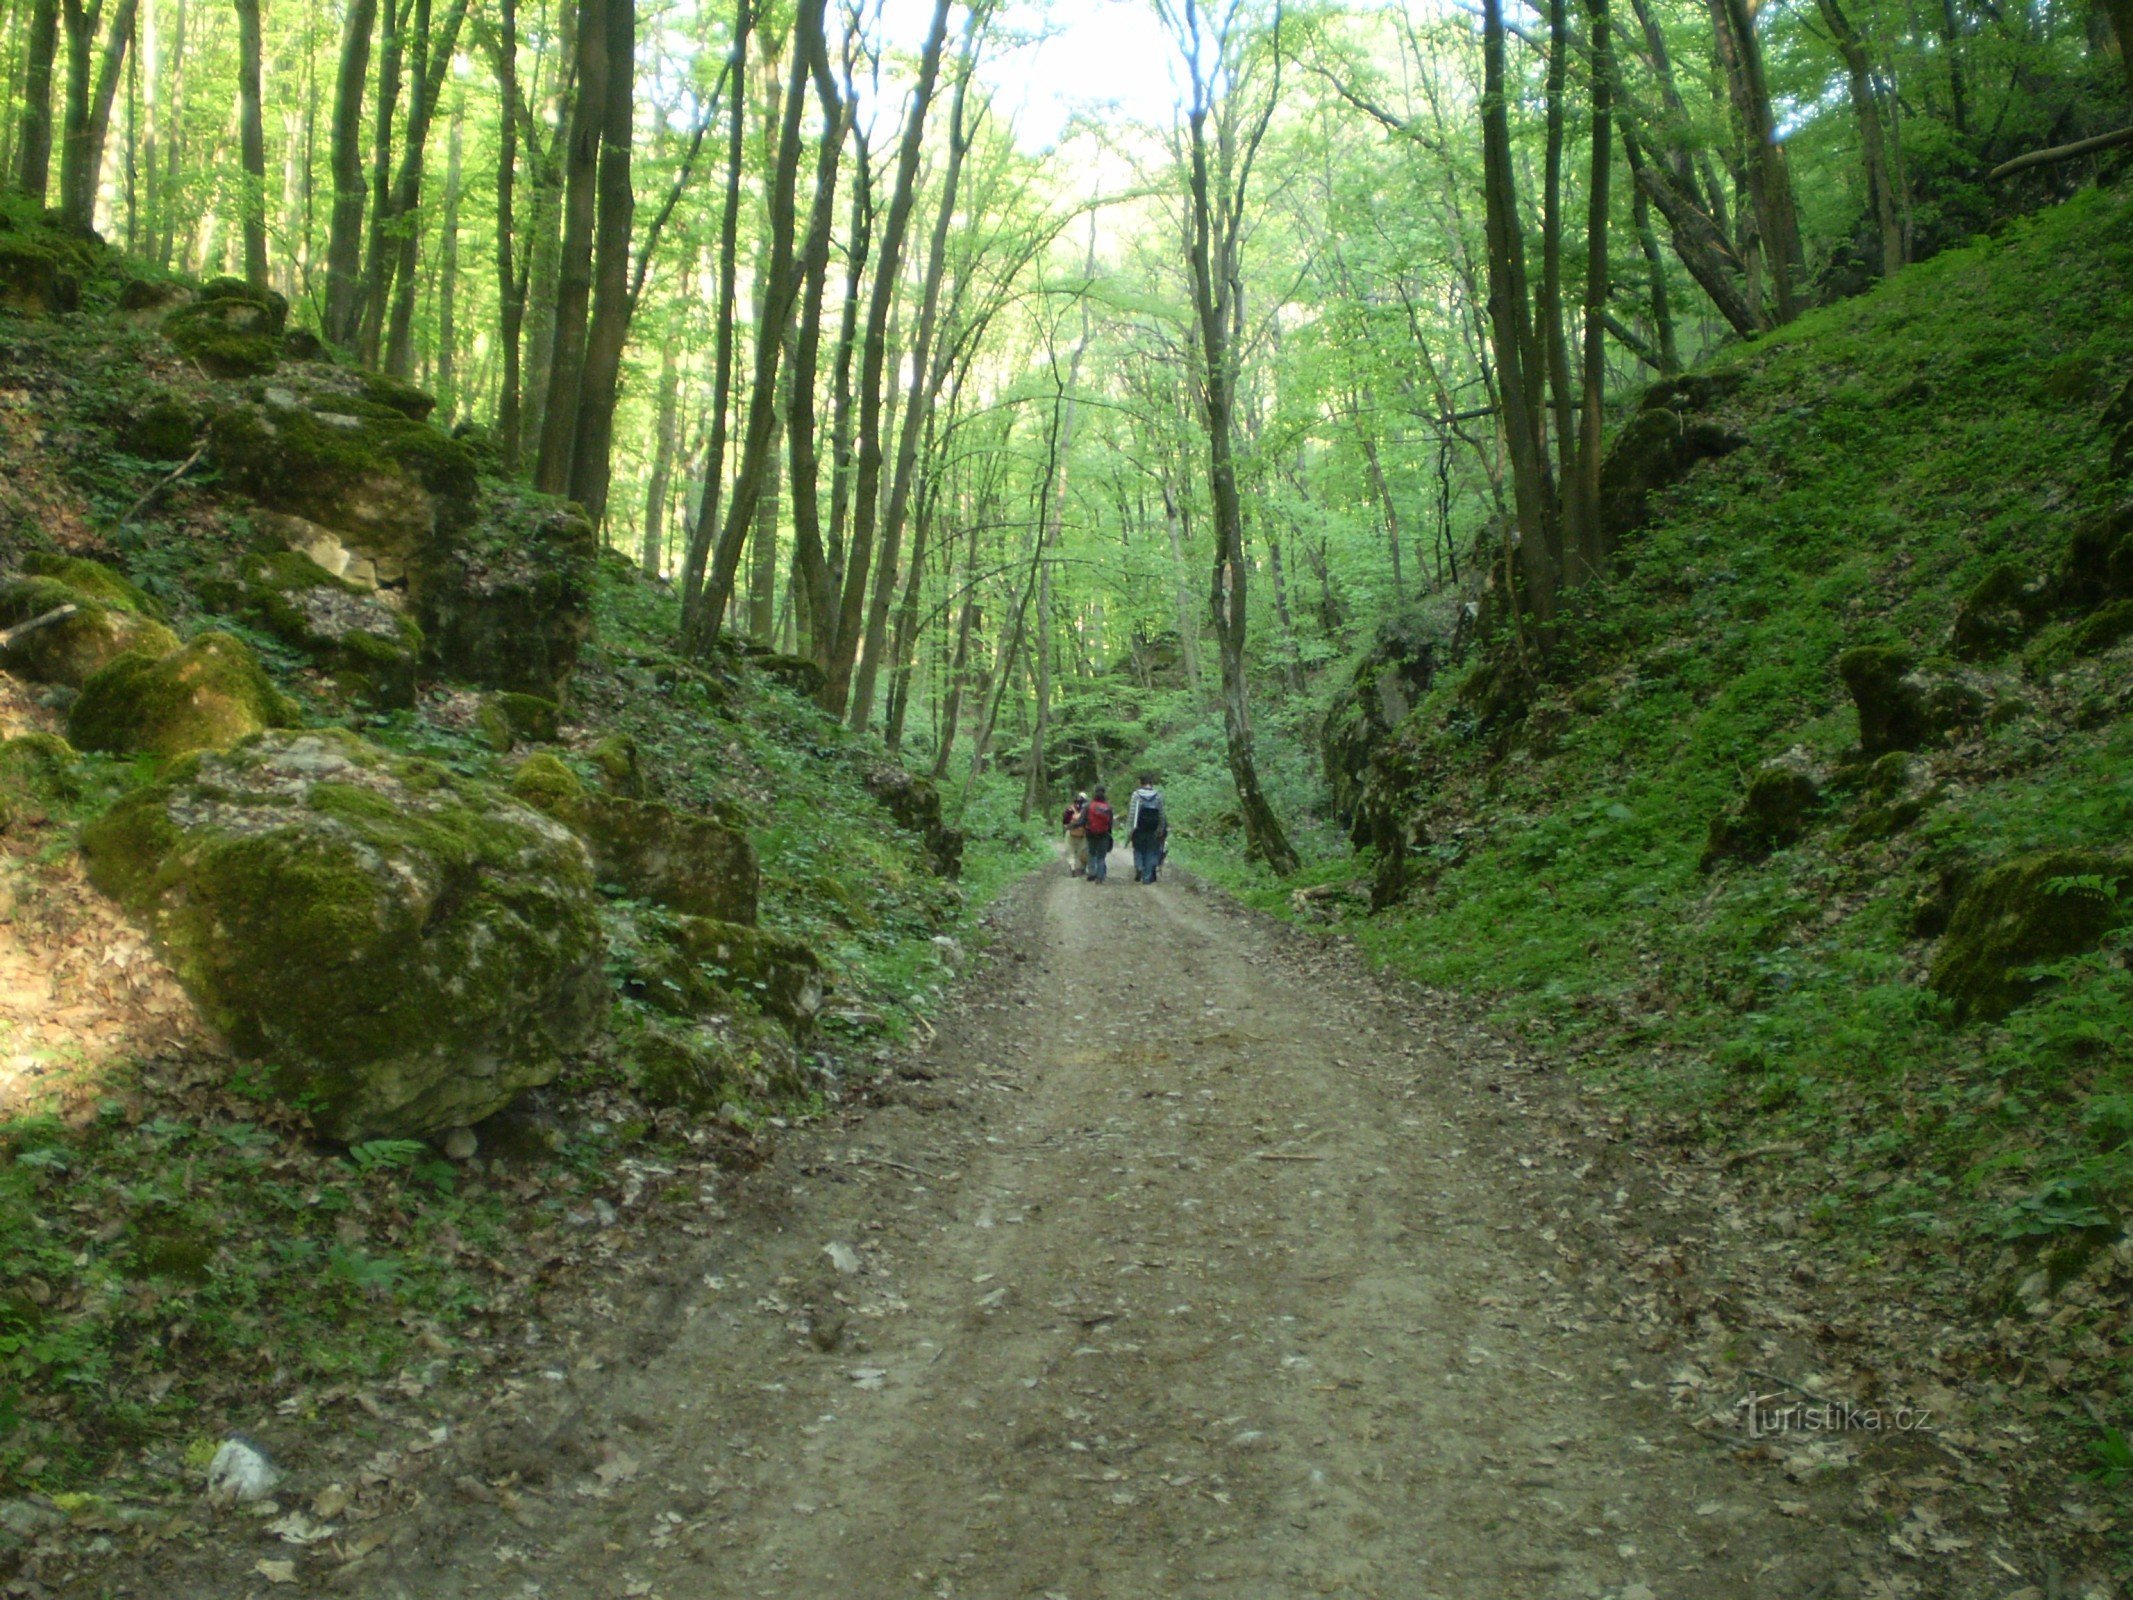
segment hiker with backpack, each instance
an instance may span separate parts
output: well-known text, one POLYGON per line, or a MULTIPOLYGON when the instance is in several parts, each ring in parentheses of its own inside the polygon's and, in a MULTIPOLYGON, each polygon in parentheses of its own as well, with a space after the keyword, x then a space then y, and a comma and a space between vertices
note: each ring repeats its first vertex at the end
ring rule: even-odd
POLYGON ((1099 883, 1107 880, 1107 859, 1113 843, 1114 813, 1103 786, 1097 786, 1084 812, 1085 840, 1088 854, 1087 880, 1099 883))
POLYGON ((1078 793, 1065 809, 1062 820, 1066 841, 1066 851, 1071 877, 1079 878, 1086 876, 1089 862, 1086 822, 1086 809, 1090 800, 1086 792, 1078 793))
POLYGON ((1167 850, 1168 826, 1164 799, 1152 775, 1144 774, 1130 801, 1128 832, 1134 855, 1136 883, 1155 884, 1167 850))

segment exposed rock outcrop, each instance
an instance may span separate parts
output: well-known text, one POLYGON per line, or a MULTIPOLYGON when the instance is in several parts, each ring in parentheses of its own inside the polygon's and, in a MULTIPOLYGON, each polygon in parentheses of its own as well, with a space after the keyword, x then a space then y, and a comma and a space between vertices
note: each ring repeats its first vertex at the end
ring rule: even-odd
POLYGON ((1406 618, 1386 622, 1329 707, 1321 735, 1321 755, 1334 815, 1350 826, 1354 843, 1368 843, 1368 827, 1358 814, 1374 753, 1430 688, 1436 667, 1436 640, 1418 619, 1406 618))
POLYGON ((1988 711, 1987 699, 1977 686, 1956 672, 1923 670, 1909 651, 1894 646, 1860 646, 1844 651, 1837 661, 1837 671, 1854 699, 1860 726, 1860 749, 1868 756, 1916 750, 1955 729, 1976 724, 1988 711))
POLYGON ((1953 1002, 1958 1018, 1998 1019, 2023 1003, 2045 985, 2027 969, 2096 948, 2107 931, 2121 923, 2133 905, 2133 860, 2097 851, 2061 850, 2022 855, 1983 872, 1960 896, 1934 959, 1930 985, 1953 1002))
POLYGON ((514 776, 513 791, 520 799, 577 832, 589 848, 599 882, 614 885, 630 897, 688 915, 750 926, 757 916, 759 869, 753 848, 743 831, 715 817, 676 811, 664 805, 586 790, 571 770, 553 756, 529 757, 514 776))
POLYGON ((131 651, 160 655, 176 647, 177 638, 159 619, 153 602, 130 582, 99 562, 32 552, 23 565, 26 575, 0 586, 0 630, 7 630, 72 605, 72 614, 20 636, 0 656, 0 665, 33 681, 80 689, 98 670, 131 651))
POLYGON ((882 766, 866 774, 864 781, 868 792, 887 809, 898 825, 920 836, 933 870, 941 877, 952 880, 959 877, 965 838, 963 832, 944 823, 939 787, 929 779, 917 776, 899 767, 882 766))
POLYGON ((1601 468, 1600 514, 1610 539, 1618 539, 1643 527, 1648 519, 1650 496, 1679 481, 1699 462, 1726 455, 1746 444, 1745 438, 1725 425, 1716 414, 1722 403, 1741 387, 1745 377, 1736 371, 1681 375, 1652 386, 1641 399, 1637 411, 1625 422, 1607 452, 1601 468))
POLYGON ((412 1136, 477 1121, 556 1073, 563 1057, 594 1037, 607 1001, 602 942, 588 858, 569 831, 496 789, 459 778, 435 764, 391 755, 341 730, 266 733, 224 753, 204 753, 179 764, 164 781, 130 796, 83 833, 91 880, 148 925, 203 1014, 241 1053, 268 1063, 278 1092, 311 1110, 319 1129, 336 1139, 412 1136))
POLYGON ((1822 786, 1805 752, 1795 749, 1757 769, 1737 806, 1713 819, 1699 867, 1708 872, 1725 860, 1755 862, 1799 841, 1805 834, 1812 817, 1822 801, 1822 786))
POLYGON ((254 733, 293 722, 295 710, 273 684, 250 647, 230 634, 210 631, 163 655, 140 650, 121 655, 89 678, 69 714, 68 735, 79 748, 120 754, 143 753, 169 758, 200 750, 226 747, 254 733))

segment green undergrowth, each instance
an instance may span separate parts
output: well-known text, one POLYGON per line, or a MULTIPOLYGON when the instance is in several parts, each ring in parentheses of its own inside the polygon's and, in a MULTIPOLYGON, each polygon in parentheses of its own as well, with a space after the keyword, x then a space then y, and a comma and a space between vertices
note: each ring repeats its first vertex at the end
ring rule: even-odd
MULTIPOLYGON (((2041 578, 2057 569, 2074 529, 2126 491, 2108 480, 2102 409, 2133 374, 2133 204, 2101 191, 1908 271, 1874 294, 1827 309, 1721 359, 1747 378, 1726 416, 1750 443, 1663 496, 1654 525, 1629 541, 1617 579, 1575 603, 1557 659, 1517 728, 1482 728, 1450 673, 1399 733, 1431 778, 1415 803, 1428 829, 1403 902, 1373 917, 1357 901, 1341 926, 1378 960, 1423 982, 1484 997, 1531 1041, 1641 1104, 1703 1124, 1712 1139, 1790 1151, 1783 1173, 1868 1254, 1957 1252, 2120 1223, 2133 1209, 2133 988, 2123 927, 2099 951, 2053 964, 2041 995, 1998 1024, 1960 1024, 1924 978, 1955 887, 2007 856, 2057 847, 2123 851, 2133 839, 2133 650, 2076 657, 2053 638, 1976 669, 1996 710, 1948 747, 1921 753, 1946 790, 1912 828, 1874 838, 1856 768, 1857 718, 1833 662, 1849 646, 1884 643, 1943 658, 1961 600, 2001 561, 2041 578), (1698 869, 1711 820, 1737 801, 1756 766, 1797 746, 1831 781, 1805 839, 1755 864, 1698 869)), ((1350 882, 1370 867, 1335 849, 1282 883, 1231 861, 1217 873, 1254 904, 1288 913, 1295 889, 1350 882)))

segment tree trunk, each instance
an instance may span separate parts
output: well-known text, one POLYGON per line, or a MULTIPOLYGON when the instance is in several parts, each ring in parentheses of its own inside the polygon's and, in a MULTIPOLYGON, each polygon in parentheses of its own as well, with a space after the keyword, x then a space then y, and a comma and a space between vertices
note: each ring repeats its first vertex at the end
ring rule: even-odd
POLYGON ((1500 407, 1514 490, 1516 563, 1522 580, 1522 603, 1538 627, 1543 648, 1548 642, 1556 610, 1557 574, 1544 538, 1544 469, 1538 415, 1540 375, 1528 360, 1527 295, 1523 231, 1518 211, 1506 99, 1501 0, 1484 0, 1484 90, 1481 102, 1490 316, 1500 407))
POLYGON ((1778 138, 1750 0, 1710 0, 1722 48, 1731 43, 1728 77, 1743 133, 1749 189, 1771 277, 1777 324, 1791 321, 1799 309, 1797 297, 1803 259, 1784 149, 1778 138))
POLYGON ((71 226, 85 230, 93 228, 103 155, 119 81, 132 37, 138 0, 119 0, 106 33, 100 63, 95 50, 102 5, 86 10, 78 0, 63 0, 63 19, 68 41, 68 74, 61 170, 61 211, 71 226))
POLYGON ((976 568, 979 525, 984 519, 973 515, 965 537, 963 594, 956 625, 956 643, 951 665, 946 702, 941 712, 938 746, 931 776, 937 782, 946 774, 957 733, 968 675, 971 642, 978 615, 976 587, 976 568))
POLYGON ((845 712, 861 638, 877 524, 884 457, 882 431, 889 316, 896 296, 905 234, 914 199, 925 122, 938 77, 951 0, 936 0, 904 128, 896 176, 884 222, 861 354, 857 394, 858 436, 851 535, 844 575, 837 639, 822 697, 824 707, 836 715, 845 712))
POLYGON ((18 187, 41 208, 47 198, 53 134, 52 91, 59 32, 60 0, 35 0, 31 12, 16 168, 18 187))
POLYGON ((965 125, 966 102, 974 65, 976 29, 983 10, 974 7, 969 14, 951 109, 948 159, 924 276, 918 326, 910 356, 911 380, 904 410, 889 498, 881 526, 879 567, 861 655, 856 664, 848 720, 851 727, 864 728, 870 716, 881 659, 886 647, 888 618, 898 581, 901 542, 913 490, 920 439, 926 435, 930 410, 946 377, 949 362, 936 351, 940 297, 950 231, 956 210, 962 167, 969 143, 965 125))
MULTIPOLYGON (((791 333, 800 290, 796 244, 796 189, 811 63, 827 54, 822 39, 824 0, 802 0, 795 23, 795 42, 768 196, 771 261, 767 279, 760 289, 750 404, 741 457, 734 474, 732 499, 724 511, 711 572, 691 639, 701 650, 715 641, 734 592, 738 570, 760 498, 769 479, 776 448, 780 363, 791 333)), ((710 535, 711 517, 708 502, 691 549, 710 535)))
POLYGON ((1664 166, 1632 157, 1632 170, 1636 183, 1667 220, 1676 255, 1732 329, 1743 337, 1752 337, 1766 326, 1757 306, 1737 277, 1744 276, 1742 264, 1711 217, 1700 209, 1664 166))
MULTIPOLYGON (((1203 59, 1197 14, 1188 7, 1187 63, 1191 74, 1192 100, 1187 118, 1189 271, 1198 336, 1215 542, 1211 596, 1219 655, 1227 758, 1243 822, 1247 854, 1281 875, 1295 870, 1299 861, 1257 779, 1250 714, 1247 662, 1249 564, 1235 462, 1235 328, 1242 320, 1239 244, 1250 165, 1279 96, 1278 75, 1262 116, 1240 145, 1233 125, 1217 130, 1223 153, 1220 194, 1211 171, 1207 122, 1217 93, 1203 59)), ((1233 102, 1222 107, 1225 124, 1236 114, 1233 102)))
MULTIPOLYGON (((399 0, 382 0, 377 102, 373 112, 370 211, 362 280, 360 313, 355 324, 358 359, 373 366, 378 363, 382 345, 386 299, 385 273, 392 257, 391 206, 393 128, 397 116, 406 45, 403 25, 407 19, 399 0)), ((418 50, 428 30, 430 0, 407 0, 413 15, 418 50)))
POLYGON ((665 517, 679 428, 679 368, 672 340, 663 345, 657 400, 657 418, 654 453, 650 469, 639 566, 647 578, 658 579, 663 569, 665 517))
POLYGON ((603 126, 606 121, 609 65, 608 0, 577 0, 576 88, 571 112, 566 161, 566 192, 550 360, 534 485, 544 493, 569 494, 585 365, 588 313, 592 290, 594 239, 599 193, 598 178, 603 126))
POLYGON ((240 150, 243 173, 242 215, 246 281, 255 289, 264 290, 269 286, 266 217, 264 132, 261 98, 261 43, 260 0, 235 0, 239 37, 240 150))
POLYGON ((597 180, 597 275, 581 380, 568 493, 583 507, 596 529, 604 524, 612 469, 613 422, 630 314, 630 284, 634 199, 631 170, 636 42, 636 0, 605 0, 606 79, 597 180))
POLYGON ((1599 513, 1604 421, 1605 325, 1609 287, 1608 235, 1612 164, 1613 56, 1607 0, 1586 0, 1588 38, 1592 57, 1590 174, 1588 179, 1587 246, 1581 410, 1575 481, 1568 487, 1572 506, 1571 573, 1582 581, 1597 582, 1604 576, 1608 547, 1599 513))
POLYGON ((1188 688, 1197 695, 1201 683, 1200 648, 1200 623, 1190 581, 1189 512, 1181 503, 1181 496, 1166 475, 1160 485, 1175 577, 1174 589, 1177 623, 1188 688))
POLYGON ((457 358, 458 233, 462 180, 463 136, 463 102, 455 101, 448 136, 446 181, 440 223, 436 394, 448 426, 459 413, 457 358))
POLYGON ((1874 217, 1879 235, 1881 276, 1892 276, 1904 263, 1904 239, 1893 188, 1878 99, 1866 50, 1838 0, 1818 0, 1819 10, 1845 63, 1850 97, 1861 135, 1861 162, 1869 209, 1874 217))
MULTIPOLYGON (((534 192, 526 229, 526 262, 518 295, 525 308, 518 455, 538 457, 553 364, 556 304, 561 271, 565 173, 575 69, 560 67, 549 74, 549 89, 539 121, 529 113, 520 119, 534 192), (537 148, 537 129, 550 129, 546 151, 537 148)), ((561 62, 576 62, 578 7, 569 0, 560 0, 555 44, 561 62)))
POLYGON ((349 0, 339 60, 331 139, 331 163, 335 193, 327 256, 328 288, 325 335, 333 343, 352 346, 359 330, 361 311, 360 257, 365 209, 361 139, 364 93, 378 0, 349 0))
MULTIPOLYGON (((516 0, 501 0, 501 42, 495 56, 500 95, 500 147, 496 183, 496 263, 502 372, 495 421, 500 451, 507 471, 517 471, 521 442, 521 342, 525 304, 514 262, 515 192, 520 123, 516 56, 518 46, 516 0)), ((538 136, 530 127, 526 130, 529 142, 538 136)))
POLYGON ((787 427, 789 448, 795 566, 808 651, 826 669, 833 640, 836 589, 822 544, 816 428, 816 382, 838 171, 843 143, 851 127, 852 103, 840 96, 828 69, 826 51, 813 68, 824 128, 818 152, 809 229, 800 264, 804 287, 793 358, 794 369, 787 427))
MULTIPOLYGON (((1542 276, 1534 314, 1552 403, 1556 457, 1555 478, 1562 502, 1569 502, 1575 480, 1577 440, 1571 402, 1572 379, 1563 305, 1562 268, 1564 226, 1561 173, 1563 157, 1568 44, 1568 0, 1547 0, 1550 33, 1545 114, 1546 121, 1542 221, 1542 276)), ((1575 584, 1582 576, 1565 547, 1571 536, 1564 505, 1558 504, 1549 520, 1552 553, 1566 584, 1575 584)))
MULTIPOLYGON (((763 468, 763 484, 757 500, 748 553, 750 563, 746 630, 750 637, 768 644, 774 640, 776 605, 777 534, 781 512, 780 444, 783 405, 774 413, 770 447, 763 468)), ((789 396, 790 370, 781 378, 780 389, 789 396)))
MULTIPOLYGON (((836 649, 841 589, 847 562, 846 540, 852 493, 853 409, 852 368, 858 345, 863 276, 871 255, 875 215, 869 145, 863 124, 855 123, 853 132, 855 164, 846 270, 832 385, 831 506, 825 553, 828 567, 838 591, 830 600, 831 618, 823 663, 826 670, 836 649)), ((857 101, 848 79, 845 98, 857 101)))
POLYGON ((1657 367, 1661 374, 1669 376, 1680 371, 1681 365, 1664 260, 1651 219, 1649 197, 1642 184, 1634 181, 1643 159, 1632 130, 1623 128, 1624 154, 1632 175, 1632 207, 1633 223, 1649 276, 1649 300, 1657 345, 1657 367))
POLYGON ((726 177, 718 259, 718 293, 711 414, 701 496, 685 554, 681 580, 683 637, 686 643, 715 638, 724 604, 706 614, 704 584, 719 519, 732 393, 738 228, 745 149, 745 125, 748 39, 755 19, 752 0, 738 0, 734 29, 726 177))

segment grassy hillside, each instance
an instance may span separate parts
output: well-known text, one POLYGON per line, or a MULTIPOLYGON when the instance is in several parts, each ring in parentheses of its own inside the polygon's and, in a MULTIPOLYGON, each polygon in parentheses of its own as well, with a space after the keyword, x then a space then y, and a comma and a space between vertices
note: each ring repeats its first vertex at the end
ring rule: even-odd
MULTIPOLYGON (((660 914, 611 886, 599 903, 613 1000, 600 1036, 548 1086, 481 1127, 473 1159, 441 1137, 327 1145, 269 1086, 274 1064, 231 1060, 138 929, 86 884, 76 846, 84 826, 171 769, 153 756, 73 752, 60 740, 76 691, 0 671, 0 1290, 0 1493, 133 1492, 197 1468, 231 1424, 256 1425, 262 1392, 300 1409, 396 1380, 411 1392, 497 1360, 501 1332, 628 1242, 606 1225, 630 1210, 702 1208, 721 1167, 756 1163, 776 1127, 852 1092, 870 1072, 865 1051, 923 1015, 951 976, 978 907, 1023 861, 1011 843, 976 830, 954 883, 876 793, 894 763, 794 689, 794 667, 731 648, 699 661, 675 656, 676 601, 610 555, 590 575, 591 628, 557 724, 515 738, 497 719, 508 700, 434 669, 388 709, 310 651, 244 574, 289 558, 218 450, 186 457, 216 409, 244 396, 185 357, 154 309, 189 294, 90 244, 70 246, 80 308, 51 316, 0 310, 0 585, 29 570, 67 571, 156 614, 158 647, 214 632, 239 640, 263 665, 297 726, 347 729, 386 751, 425 758, 453 778, 506 787, 527 761, 561 761, 588 787, 647 797, 744 831, 760 864, 759 926, 812 947, 830 992, 812 1027, 796 1034, 797 1071, 744 1074, 710 1106, 654 1092, 645 1041, 674 1036, 673 1006, 643 992, 660 914)), ((681 976, 727 986, 718 1005, 755 1022, 768 1007, 722 971, 681 976)), ((401 434, 440 457, 461 447, 417 417, 401 434)), ((483 473, 483 497, 512 513, 524 494, 483 473)), ((15 1531, 0 1531, 0 1575, 20 1550, 15 1531)), ((340 604, 356 604, 315 571, 305 580, 340 604)))
MULTIPOLYGON (((1480 689, 1508 647, 1440 680, 1383 758, 1401 776, 1396 805, 1417 839, 1402 899, 1376 916, 1352 901, 1343 927, 1400 972, 1477 995, 1587 1073, 1739 1147, 1773 1148, 1765 1163, 1865 1258, 1950 1267, 1993 1308, 2036 1303, 2036 1282, 2015 1293, 2040 1248, 2057 1283, 2079 1275, 2133 1205, 2133 977, 2116 881, 2046 883, 2046 890, 2113 901, 2100 947, 2051 961, 2037 996, 1997 1022, 1967 1021, 1927 980, 1962 892, 2025 851, 2076 850, 2122 864, 2133 837, 2133 644, 2109 642, 2120 612, 2040 604, 2026 636, 1963 664, 1947 660, 1958 615, 1983 584, 2048 586, 2130 492, 2105 414, 2133 376, 2133 202, 2096 191, 1728 354, 1715 370, 1741 379, 1715 415, 1745 446, 1689 472, 1624 547, 1616 581, 1577 599, 1555 656, 1518 714, 1493 716, 1480 689), (1971 700, 1958 725, 1904 762, 1872 765, 1837 660, 1848 648, 1896 645, 1971 700), (1820 787, 1799 838, 1759 861, 1705 860, 1712 822, 1736 806, 1760 765, 1787 756, 1820 787)), ((2074 1380, 2118 1386, 2120 1358, 2107 1350, 2125 1315, 2100 1255, 2053 1336, 2075 1359, 2074 1380)), ((1278 909, 1298 887, 1353 878, 1351 861, 1328 857, 1293 882, 1248 891, 1278 909)))

